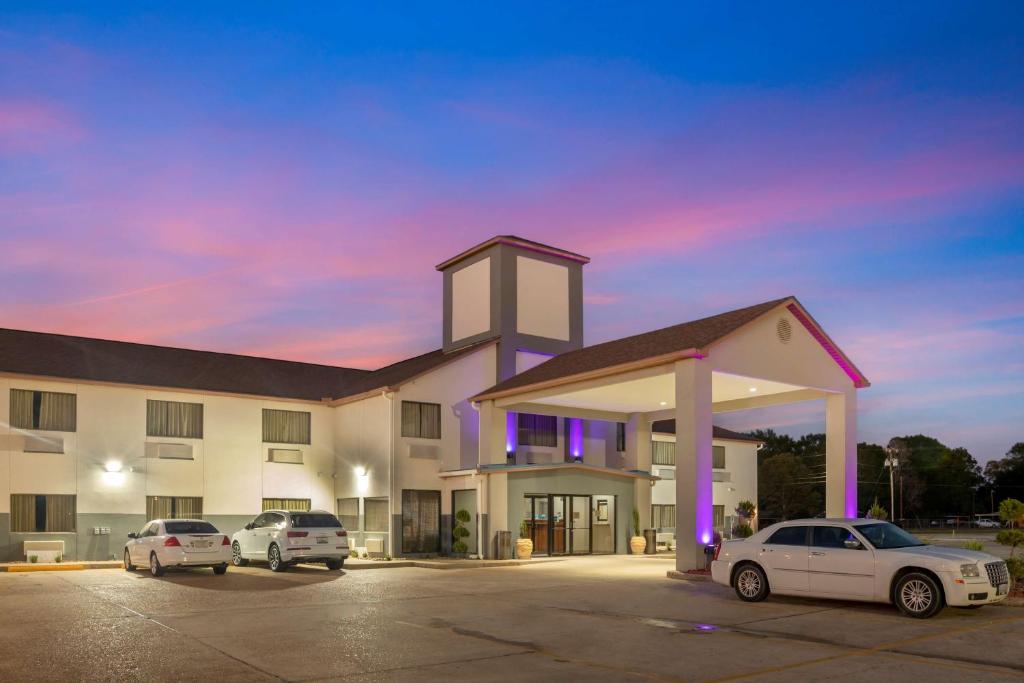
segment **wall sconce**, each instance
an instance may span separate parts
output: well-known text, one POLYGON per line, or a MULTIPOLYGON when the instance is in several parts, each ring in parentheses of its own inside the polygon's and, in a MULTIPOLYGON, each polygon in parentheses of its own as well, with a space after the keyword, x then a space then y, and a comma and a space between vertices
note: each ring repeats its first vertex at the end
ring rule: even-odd
POLYGON ((364 466, 360 466, 355 468, 357 488, 360 493, 365 494, 369 488, 369 474, 364 466))

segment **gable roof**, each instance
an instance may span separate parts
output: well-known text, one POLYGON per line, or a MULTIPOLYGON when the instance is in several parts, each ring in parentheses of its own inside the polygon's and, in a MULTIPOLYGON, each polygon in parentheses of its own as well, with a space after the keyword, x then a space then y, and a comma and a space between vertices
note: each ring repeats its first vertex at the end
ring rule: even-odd
MULTIPOLYGON (((761 440, 748 434, 737 432, 713 424, 713 429, 712 438, 719 439, 757 443, 763 443, 761 440)), ((651 431, 655 433, 668 434, 676 435, 675 419, 667 419, 665 420, 658 420, 651 423, 651 431)))
POLYGON ((374 370, 367 370, 241 355, 47 333, 5 329, 0 328, 0 372, 49 377, 59 380, 78 380, 186 390, 194 390, 313 401, 343 398, 379 389, 392 388, 485 346, 494 340, 484 341, 447 354, 439 349, 374 370))
POLYGON ((579 254, 513 235, 498 235, 464 251, 455 256, 444 261, 436 266, 436 270, 441 271, 486 249, 498 244, 504 244, 577 262, 585 265, 590 262, 589 258, 579 254))
POLYGON ((479 394, 474 400, 497 397, 505 393, 533 385, 544 385, 616 367, 677 354, 681 357, 702 357, 701 349, 793 298, 786 297, 713 316, 574 350, 558 355, 543 363, 510 378, 479 394))

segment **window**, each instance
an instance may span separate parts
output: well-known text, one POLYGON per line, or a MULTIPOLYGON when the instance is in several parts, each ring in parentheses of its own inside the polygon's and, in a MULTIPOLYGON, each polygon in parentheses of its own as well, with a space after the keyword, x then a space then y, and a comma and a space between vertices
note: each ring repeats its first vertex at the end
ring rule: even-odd
POLYGON ((436 553, 440 551, 440 491, 402 490, 402 553, 436 553))
POLYGON ((626 427, 625 423, 616 423, 616 451, 623 452, 626 450, 625 443, 626 440, 625 435, 626 432, 625 427, 626 427))
POLYGON ((266 512, 256 517, 252 523, 252 528, 263 528, 267 523, 269 516, 266 512))
POLYGON ((359 498, 339 498, 337 501, 337 514, 342 524, 346 529, 359 530, 359 498))
POLYGON ((11 494, 11 532, 76 532, 76 495, 11 494))
POLYGON ((203 405, 198 403, 190 403, 156 400, 147 400, 147 436, 158 437, 188 438, 203 439, 203 405))
POLYGON ((263 442, 271 443, 310 444, 310 424, 311 414, 307 412, 270 409, 263 409, 263 442))
POLYGON ((656 474, 663 480, 675 480, 675 469, 662 468, 657 470, 656 474))
POLYGON ((201 519, 203 512, 203 497, 148 496, 146 500, 147 519, 201 519))
POLYGON ((670 505, 665 505, 655 504, 651 506, 652 514, 651 526, 655 529, 666 528, 675 528, 676 524, 676 507, 674 504, 670 505))
POLYGON ((10 389, 10 425, 15 428, 70 432, 76 432, 76 394, 14 389, 10 389))
POLYGON ((310 499, 287 498, 264 498, 262 502, 262 508, 264 511, 269 510, 306 511, 310 511, 310 499))
POLYGON ((341 528, 342 525, 334 515, 323 513, 293 513, 291 516, 292 527, 299 528, 341 528))
POLYGON ((402 437, 411 437, 437 439, 441 439, 441 417, 440 404, 409 401, 402 401, 402 437))
POLYGON ((725 469, 726 467, 725 446, 713 446, 712 451, 712 465, 713 469, 725 469))
POLYGON ((854 535, 849 530, 842 527, 830 526, 816 526, 812 528, 812 546, 830 548, 845 548, 845 540, 856 540, 854 535))
POLYGON ((384 532, 388 532, 388 497, 381 498, 364 498, 364 531, 384 532))
POLYGON ((766 542, 767 544, 778 545, 805 546, 808 541, 807 537, 808 527, 804 526, 791 526, 778 529, 766 542))
POLYGON ((724 528, 725 524, 725 505, 713 505, 713 528, 718 529, 724 528))
POLYGON ((299 449, 291 449, 269 448, 268 453, 267 461, 271 462, 289 464, 303 464, 303 452, 299 449))
POLYGON ((553 447, 557 446, 557 416, 536 415, 521 413, 518 416, 518 444, 530 446, 553 447))
POLYGON ((164 524, 166 534, 216 534, 220 532, 209 522, 193 521, 169 521, 164 524))
POLYGON ((652 463, 658 465, 676 465, 675 450, 675 442, 652 441, 652 463))

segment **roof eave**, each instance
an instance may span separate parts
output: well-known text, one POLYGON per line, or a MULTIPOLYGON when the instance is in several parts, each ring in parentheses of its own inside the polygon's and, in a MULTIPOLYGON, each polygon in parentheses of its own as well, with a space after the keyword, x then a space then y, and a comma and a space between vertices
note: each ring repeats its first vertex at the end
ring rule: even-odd
POLYGON ((457 263, 498 244, 503 244, 580 263, 585 265, 591 261, 585 256, 553 247, 515 237, 516 236, 496 236, 465 251, 437 265, 435 270, 442 271, 457 263))

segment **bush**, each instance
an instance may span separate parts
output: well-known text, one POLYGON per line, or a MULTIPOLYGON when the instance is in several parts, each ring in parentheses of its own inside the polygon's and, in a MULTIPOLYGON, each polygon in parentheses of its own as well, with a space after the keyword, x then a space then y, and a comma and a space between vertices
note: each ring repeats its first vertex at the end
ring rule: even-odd
POLYGON ((453 553, 463 554, 468 552, 468 548, 467 544, 460 540, 453 542, 452 549, 453 553))
POLYGON ((455 517, 456 520, 464 524, 471 522, 471 516, 469 512, 465 509, 461 509, 456 512, 455 517))
POLYGON ((1002 520, 1014 527, 1021 526, 1024 522, 1024 504, 1019 500, 1010 498, 1002 500, 999 506, 999 515, 1002 520))
POLYGON ((747 500, 743 500, 738 503, 735 510, 737 515, 747 520, 751 519, 754 517, 756 510, 755 504, 751 501, 747 500))
POLYGON ((636 537, 640 536, 640 518, 639 511, 635 506, 632 511, 633 515, 633 535, 636 537))
POLYGON ((458 526, 453 529, 453 536, 455 539, 459 539, 467 537, 471 535, 471 533, 466 527, 458 526))
POLYGON ((745 523, 741 523, 734 526, 733 531, 733 536, 737 538, 747 538, 751 536, 754 532, 750 525, 745 523))
POLYGON ((1015 582, 1024 579, 1024 558, 1019 558, 1011 557, 1006 560, 1007 569, 1010 576, 1015 582))
POLYGON ((28 558, 30 563, 37 563, 38 561, 38 556, 34 555, 32 555, 28 558))
POLYGON ((1014 557, 1015 551, 1018 546, 1024 543, 1024 531, 1017 529, 1007 529, 999 531, 996 535, 996 541, 1002 545, 1011 546, 1011 558, 1014 557))
POLYGON ((530 532, 528 524, 524 519, 520 524, 519 535, 519 539, 530 539, 530 532))
POLYGON ((963 544, 963 548, 967 550, 978 551, 984 551, 984 546, 982 542, 976 541, 968 541, 963 544))
POLYGON ((888 512, 881 506, 876 498, 873 503, 866 516, 871 519, 884 520, 888 520, 888 512))
POLYGON ((61 555, 57 555, 55 558, 55 562, 58 563, 62 563, 62 557, 61 555))

